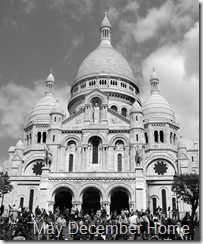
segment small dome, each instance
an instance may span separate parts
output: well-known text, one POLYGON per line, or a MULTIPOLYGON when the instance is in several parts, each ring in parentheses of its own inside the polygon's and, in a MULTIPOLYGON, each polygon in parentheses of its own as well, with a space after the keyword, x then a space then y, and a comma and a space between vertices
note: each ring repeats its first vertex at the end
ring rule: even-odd
POLYGON ((178 142, 177 146, 178 150, 180 148, 187 148, 184 140, 182 139, 184 138, 180 138, 179 142, 178 142))
POLYGON ((104 27, 110 27, 111 29, 111 25, 107 16, 107 15, 106 11, 104 14, 105 16, 101 24, 101 28, 104 27))
POLYGON ((64 115, 64 112, 58 100, 57 101, 53 107, 51 111, 51 114, 55 113, 53 114, 59 114, 64 115))
POLYGON ((76 80, 75 82, 82 78, 85 78, 89 76, 96 76, 101 74, 105 74, 114 75, 119 77, 123 77, 129 79, 134 82, 135 82, 135 80, 132 69, 124 57, 118 52, 110 45, 108 45, 100 44, 98 48, 89 54, 84 60, 80 66, 77 73, 76 80))
POLYGON ((130 110, 130 113, 137 112, 141 112, 142 114, 142 109, 140 105, 137 101, 135 101, 130 110))
POLYGON ((20 138, 16 144, 15 149, 18 150, 24 150, 24 146, 22 141, 21 138, 20 138))
POLYGON ((46 96, 39 100, 39 101, 34 107, 31 112, 29 117, 28 122, 33 121, 37 121, 46 122, 48 123, 50 119, 50 115, 51 111, 57 100, 56 99, 53 95, 46 95, 46 96))
POLYGON ((151 119, 149 120, 158 121, 159 119, 164 120, 170 120, 174 122, 176 121, 174 112, 172 107, 167 101, 165 98, 158 94, 152 94, 143 104, 142 108, 144 117, 144 120, 151 119))

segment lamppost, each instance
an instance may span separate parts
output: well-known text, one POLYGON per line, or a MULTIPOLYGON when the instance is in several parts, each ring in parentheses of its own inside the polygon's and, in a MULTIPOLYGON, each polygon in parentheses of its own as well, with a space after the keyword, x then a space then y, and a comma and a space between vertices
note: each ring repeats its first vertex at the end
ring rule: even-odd
MULTIPOLYGON (((177 209, 178 221, 180 219, 179 212, 179 204, 177 195, 177 191, 176 194, 176 201, 177 209)), ((173 177, 174 177, 174 183, 177 176, 178 178, 178 175, 176 171, 173 177)))

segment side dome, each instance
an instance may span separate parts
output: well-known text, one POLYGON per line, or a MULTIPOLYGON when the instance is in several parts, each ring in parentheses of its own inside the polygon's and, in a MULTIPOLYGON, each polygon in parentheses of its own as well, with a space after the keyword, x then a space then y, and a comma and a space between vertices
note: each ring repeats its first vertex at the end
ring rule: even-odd
POLYGON ((162 121, 169 121, 177 123, 176 122, 176 120, 174 112, 172 106, 168 103, 166 99, 159 94, 160 93, 159 88, 159 79, 157 73, 155 72, 155 68, 153 68, 153 71, 150 77, 151 89, 151 95, 143 104, 142 110, 143 109, 144 120, 148 120, 157 122, 162 121))
POLYGON ((32 110, 29 116, 28 123, 28 124, 33 121, 38 122, 42 122, 49 123, 50 118, 50 114, 53 107, 57 101, 57 100, 54 96, 54 87, 55 81, 54 77, 52 73, 52 68, 50 73, 46 80, 46 89, 45 96, 37 102, 37 103, 32 110))
POLYGON ((22 141, 21 138, 20 138, 16 144, 15 149, 18 150, 24 150, 24 146, 22 141))
POLYGON ((183 148, 187 148, 187 147, 183 138, 180 138, 180 139, 177 146, 178 149, 183 148))
POLYGON ((53 107, 51 111, 51 114, 59 114, 64 115, 64 112, 61 105, 60 104, 58 99, 57 101, 53 107))
POLYGON ((83 78, 85 78, 89 76, 93 76, 103 74, 109 74, 129 79, 133 81, 135 80, 132 69, 131 68, 125 58, 110 45, 101 44, 96 50, 95 50, 88 55, 84 60, 80 66, 77 73, 76 80, 77 81, 83 78))
POLYGON ((135 101, 130 110, 130 114, 131 113, 139 112, 142 113, 142 109, 140 105, 137 101, 135 101))
POLYGON ((151 120, 159 119, 170 120, 175 122, 176 120, 174 112, 172 107, 167 101, 165 98, 158 94, 152 94, 143 104, 142 110, 143 109, 144 120, 150 119, 151 120))
POLYGON ((29 117, 28 122, 35 121, 40 121, 49 122, 50 118, 50 114, 52 110, 53 107, 57 101, 55 97, 53 96, 46 96, 41 99, 40 100, 34 107, 31 112, 29 117))

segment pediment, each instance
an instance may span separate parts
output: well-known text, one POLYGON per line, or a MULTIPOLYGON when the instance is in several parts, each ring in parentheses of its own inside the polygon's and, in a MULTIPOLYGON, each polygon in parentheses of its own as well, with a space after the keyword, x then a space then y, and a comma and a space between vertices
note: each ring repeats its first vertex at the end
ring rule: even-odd
POLYGON ((182 153, 179 157, 178 159, 181 160, 189 160, 189 159, 185 153, 182 153))
POLYGON ((12 159, 11 161, 22 161, 22 159, 18 153, 16 153, 12 159))
POLYGON ((63 119, 62 126, 63 124, 66 128, 67 125, 78 126, 82 125, 84 120, 84 108, 82 108, 82 109, 68 117, 64 120, 63 119))
POLYGON ((95 89, 91 91, 86 95, 85 100, 85 104, 90 104, 92 99, 96 97, 100 98, 103 104, 107 104, 108 98, 108 94, 102 91, 97 88, 95 88, 95 89))

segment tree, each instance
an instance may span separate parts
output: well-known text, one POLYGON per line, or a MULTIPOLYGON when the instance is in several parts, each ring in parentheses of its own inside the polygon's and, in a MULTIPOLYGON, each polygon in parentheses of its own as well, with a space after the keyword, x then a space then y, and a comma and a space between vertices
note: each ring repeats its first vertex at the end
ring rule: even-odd
POLYGON ((9 180, 9 177, 7 171, 6 173, 0 172, 0 196, 2 197, 2 201, 1 205, 3 205, 3 203, 4 195, 10 192, 11 190, 12 192, 13 186, 9 180))
POLYGON ((199 175, 195 174, 175 174, 174 176, 174 180, 172 184, 172 191, 176 193, 177 198, 179 198, 184 202, 190 205, 191 205, 192 211, 192 221, 194 218, 194 216, 197 208, 199 204, 199 175))

